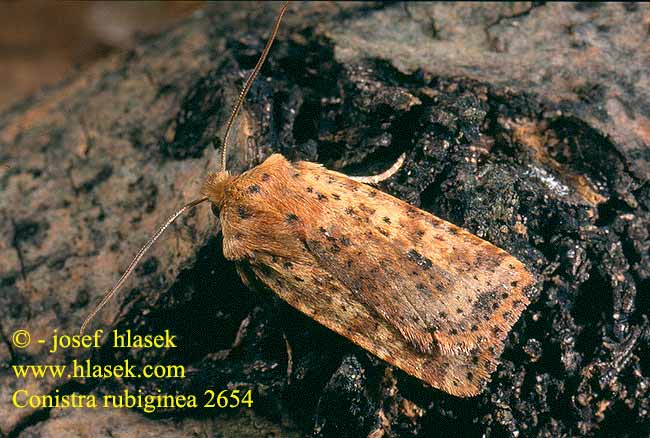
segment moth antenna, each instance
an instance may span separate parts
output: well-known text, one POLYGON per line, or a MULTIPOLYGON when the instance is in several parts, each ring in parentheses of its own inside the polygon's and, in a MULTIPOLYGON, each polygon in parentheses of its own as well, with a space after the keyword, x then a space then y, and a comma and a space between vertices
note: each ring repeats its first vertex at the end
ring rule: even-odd
POLYGON ((261 68, 277 35, 281 21, 288 7, 289 3, 287 0, 283 5, 275 21, 272 33, 257 63, 245 83, 245 84, 240 93, 237 101, 232 110, 226 126, 221 153, 221 170, 225 172, 226 168, 227 151, 231 128, 235 119, 239 112, 246 96, 261 68))
POLYGON ((185 204, 182 208, 177 211, 170 217, 167 220, 149 240, 140 250, 134 258, 124 273, 115 285, 109 290, 101 301, 87 317, 82 324, 80 330, 81 336, 89 323, 97 314, 115 295, 126 280, 134 270, 137 265, 144 255, 153 244, 174 221, 186 211, 203 202, 208 200, 207 196, 185 204))

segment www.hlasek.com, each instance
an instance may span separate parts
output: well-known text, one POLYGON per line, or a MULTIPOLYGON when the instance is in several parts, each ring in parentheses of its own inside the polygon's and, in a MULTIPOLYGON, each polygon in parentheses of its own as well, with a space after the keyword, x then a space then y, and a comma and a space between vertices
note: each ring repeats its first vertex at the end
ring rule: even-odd
MULTIPOLYGON (((33 392, 34 385, 27 385, 14 391, 12 395, 12 404, 18 409, 61 408, 138 408, 150 414, 157 409, 215 408, 236 408, 241 406, 252 407, 252 390, 226 389, 222 390, 208 389, 200 396, 193 394, 163 394, 158 389, 156 394, 144 393, 140 389, 135 394, 126 389, 122 393, 98 395, 73 392, 63 392, 58 389, 51 392, 41 394, 33 392)), ((16 378, 22 381, 32 380, 60 380, 64 381, 89 378, 104 379, 116 378, 121 379, 181 379, 185 378, 185 367, 181 365, 167 364, 145 365, 140 367, 130 363, 128 359, 118 364, 95 364, 89 359, 73 359, 71 364, 13 364, 12 368, 16 378)), ((139 335, 127 330, 123 333, 114 330, 108 334, 107 344, 115 348, 123 349, 130 348, 138 349, 147 348, 176 348, 176 336, 165 330, 164 334, 154 335, 139 335)), ((85 349, 98 348, 103 345, 104 330, 97 330, 93 335, 66 335, 54 330, 51 339, 37 339, 35 343, 44 345, 48 353, 53 354, 69 349, 85 349)), ((24 349, 32 344, 31 334, 26 330, 16 330, 12 337, 13 347, 24 349)))

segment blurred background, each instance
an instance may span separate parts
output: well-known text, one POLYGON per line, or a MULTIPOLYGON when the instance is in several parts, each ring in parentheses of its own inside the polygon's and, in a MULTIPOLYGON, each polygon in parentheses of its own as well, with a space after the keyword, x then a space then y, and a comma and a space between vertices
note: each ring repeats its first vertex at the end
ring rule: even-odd
POLYGON ((0 0, 0 113, 24 98, 36 92, 44 86, 55 84, 74 71, 116 50, 127 49, 133 45, 138 35, 145 35, 158 32, 206 5, 205 1, 86 1, 0 0))

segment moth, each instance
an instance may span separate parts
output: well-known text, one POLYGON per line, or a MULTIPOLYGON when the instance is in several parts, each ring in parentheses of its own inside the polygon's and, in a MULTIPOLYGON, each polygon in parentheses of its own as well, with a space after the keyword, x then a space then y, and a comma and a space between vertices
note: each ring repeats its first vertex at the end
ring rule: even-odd
POLYGON ((383 192, 372 186, 398 171, 401 160, 384 174, 368 177, 350 177, 312 162, 290 162, 279 154, 272 155, 259 165, 239 175, 232 175, 226 170, 228 141, 231 128, 251 85, 267 56, 287 7, 286 2, 280 11, 264 51, 244 86, 226 127, 221 152, 221 171, 209 174, 203 185, 200 198, 185 205, 170 218, 141 250, 122 277, 83 324, 82 328, 117 291, 151 245, 175 219, 190 208, 207 201, 219 210, 224 256, 235 263, 244 284, 261 283, 295 308, 383 360, 435 387, 457 396, 472 396, 481 392, 496 367, 507 334, 529 302, 524 291, 534 282, 523 264, 503 250, 459 227, 383 192))

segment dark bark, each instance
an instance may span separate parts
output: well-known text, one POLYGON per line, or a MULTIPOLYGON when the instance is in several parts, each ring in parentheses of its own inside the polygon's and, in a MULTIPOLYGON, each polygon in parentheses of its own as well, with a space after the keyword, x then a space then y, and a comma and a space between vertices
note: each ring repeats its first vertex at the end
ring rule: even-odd
POLYGON ((530 306, 511 333, 500 365, 487 390, 477 398, 459 399, 433 389, 378 360, 279 301, 268 291, 249 292, 222 255, 217 220, 205 205, 178 222, 154 248, 120 295, 93 324, 156 334, 168 329, 178 336, 178 349, 116 351, 107 345, 91 353, 97 363, 178 363, 196 370, 182 380, 28 381, 32 392, 116 393, 123 390, 195 393, 235 386, 254 389, 254 408, 215 418, 216 412, 158 411, 149 419, 124 410, 75 411, 19 410, 11 406, 11 393, 28 384, 14 377, 11 364, 67 363, 89 355, 81 349, 50 355, 36 343, 24 350, 11 346, 12 332, 26 327, 34 339, 60 332, 75 333, 84 317, 162 220, 197 194, 205 172, 216 167, 215 145, 243 77, 256 62, 279 5, 216 7, 99 64, 0 116, 0 228, 0 362, 0 434, 54 436, 94 424, 133 432, 156 426, 162 434, 209 433, 210 426, 238 436, 267 432, 296 430, 323 436, 431 435, 504 436, 636 436, 650 429, 649 293, 650 161, 650 8, 642 4, 354 5, 294 4, 268 60, 248 99, 231 156, 232 171, 242 171, 277 150, 291 159, 308 159, 348 173, 367 174, 384 168, 404 151, 408 158, 404 168, 381 188, 467 229, 514 254, 540 278, 530 306), (293 372, 287 377, 288 350, 293 372), (171 426, 163 417, 183 420, 171 426))

